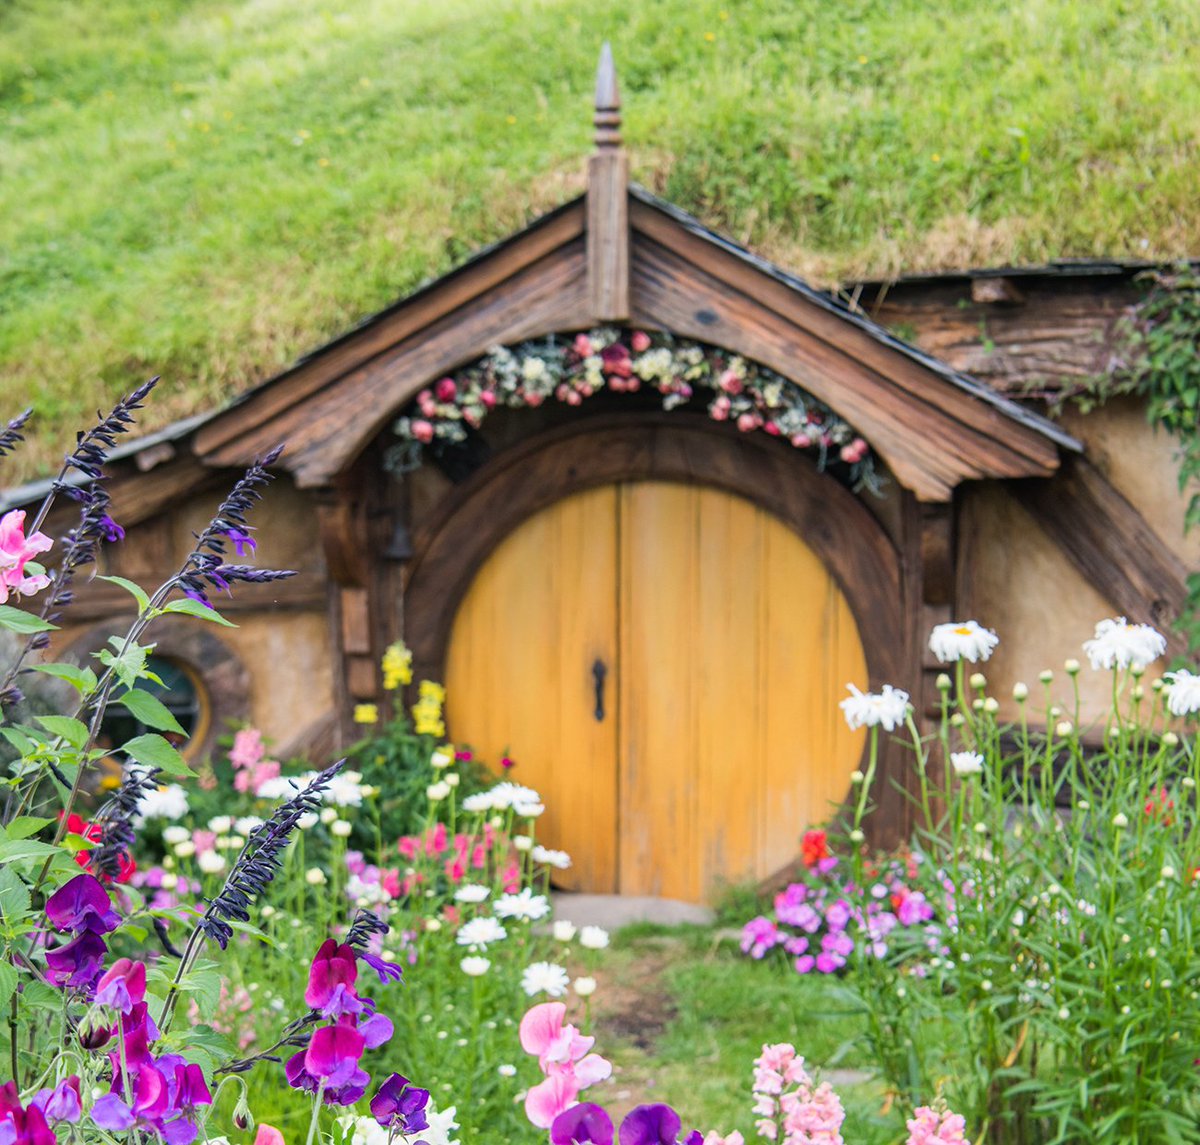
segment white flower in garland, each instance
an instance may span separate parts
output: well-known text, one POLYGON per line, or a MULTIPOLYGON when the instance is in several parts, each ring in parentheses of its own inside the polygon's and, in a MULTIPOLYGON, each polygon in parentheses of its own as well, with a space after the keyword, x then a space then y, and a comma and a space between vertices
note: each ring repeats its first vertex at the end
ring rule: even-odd
POLYGON ((1200 711, 1200 676, 1185 670, 1164 673, 1165 686, 1164 691, 1168 708, 1173 715, 1182 717, 1200 711))
POLYGON ((851 696, 841 701, 839 705, 850 728, 882 726, 886 731, 893 731, 904 723, 909 709, 909 693, 885 684, 881 693, 863 693, 854 684, 847 684, 851 696))
POLYGON ((1151 626, 1143 624, 1129 624, 1125 617, 1101 620, 1096 626, 1094 637, 1082 644, 1093 670, 1107 670, 1131 668, 1142 669, 1166 652, 1166 638, 1151 626))
POLYGON ((999 641, 995 631, 983 628, 974 619, 965 621, 940 624, 933 628, 929 642, 930 649, 941 663, 956 662, 964 658, 972 663, 988 659, 999 641))
POLYGON ((564 996, 568 991, 570 980, 566 970, 561 966, 548 962, 535 962, 528 966, 522 974, 521 984, 524 991, 530 997, 543 993, 555 998, 564 996))

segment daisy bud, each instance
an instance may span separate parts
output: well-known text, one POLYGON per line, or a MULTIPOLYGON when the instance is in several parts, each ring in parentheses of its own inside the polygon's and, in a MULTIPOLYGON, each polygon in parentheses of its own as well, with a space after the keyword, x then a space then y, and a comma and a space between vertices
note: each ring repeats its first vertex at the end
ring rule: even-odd
POLYGON ((1162 878, 1166 880, 1172 880, 1175 878, 1176 874, 1175 868, 1169 865, 1164 865, 1162 868, 1160 873, 1162 878))
POLYGON ((1128 825, 1128 818, 1124 813, 1118 812, 1111 820, 1113 826, 1119 829, 1125 829, 1128 825))
POLYGON ((1080 662, 1077 659, 1071 658, 1065 661, 1064 665, 1064 669, 1068 674, 1073 676, 1078 674, 1081 668, 1080 662))
POLYGON ((989 697, 984 700, 983 707, 984 711, 989 714, 996 714, 999 710, 999 702, 993 697, 989 697))
POLYGON ((576 928, 573 922, 567 919, 559 919, 554 921, 552 928, 553 937, 558 941, 567 942, 571 941, 574 937, 576 933, 576 928))
POLYGON ((306 830, 310 829, 318 823, 319 819, 317 814, 313 812, 305 812, 298 817, 297 822, 297 826, 302 830, 306 830))
POLYGON ((942 692, 946 692, 950 690, 952 683, 951 678, 945 673, 940 673, 936 678, 935 684, 937 689, 942 692))
POLYGON ((855 786, 862 784, 865 778, 864 773, 860 770, 856 769, 850 773, 850 783, 855 786))
POLYGON ((986 834, 988 830, 987 824, 982 822, 975 822, 973 829, 978 835, 986 834))
POLYGON ((573 985, 574 992, 580 997, 589 997, 595 992, 597 985, 595 977, 582 976, 575 979, 573 985))
POLYGON ((982 712, 984 709, 984 700, 981 698, 977 698, 972 701, 972 709, 977 712, 982 712))
POLYGON ((424 928, 427 932, 434 933, 440 931, 442 927, 440 920, 433 918, 425 919, 424 928))
POLYGON ((962 727, 965 722, 965 718, 961 712, 955 712, 950 715, 949 721, 950 725, 955 728, 962 727))
POLYGON ((1152 681, 1151 686, 1152 690, 1156 693, 1160 692, 1164 686, 1164 680, 1161 678, 1156 678, 1152 681))
POLYGON ((327 878, 323 870, 318 867, 312 867, 305 874, 305 882, 312 886, 324 886, 327 882, 327 878))
POLYGON ((1193 788, 1195 785, 1195 780, 1189 776, 1185 776, 1181 781, 1182 787, 1189 789, 1193 788))
POLYGON ((1131 665, 1131 674, 1134 679, 1139 679, 1145 674, 1145 665, 1136 662, 1131 665))
POLYGON ((527 852, 532 849, 533 843, 532 838, 526 835, 515 835, 512 839, 512 844, 515 849, 520 852, 527 852))
POLYGON ((352 832, 352 825, 349 821, 343 820, 337 820, 331 824, 330 829, 333 835, 340 838, 348 838, 352 832))
POLYGON ((1066 737, 1072 734, 1074 727, 1073 723, 1069 720, 1062 720, 1057 723, 1055 729, 1056 734, 1061 737, 1066 737))
POLYGON ((320 823, 327 825, 332 824, 338 817, 337 810, 331 807, 326 807, 319 813, 320 823))
POLYGON ((1019 682, 1013 686, 1012 694, 1013 698, 1018 703, 1023 702, 1027 699, 1029 692, 1028 686, 1024 682, 1019 682))
POLYGON ((1039 675, 1039 681, 1043 684, 1050 684, 1053 679, 1053 673, 1049 670, 1043 670, 1039 675))
POLYGON ((858 829, 852 829, 849 834, 849 840, 853 843, 861 843, 864 839, 864 833, 858 829))
POLYGON ((973 689, 983 689, 987 685, 986 677, 981 673, 973 673, 970 677, 969 681, 970 685, 973 689))
POLYGON ((1090 809, 1090 802, 1086 800, 1079 800, 1077 804, 1077 808, 1082 811, 1086 811, 1090 809))
POLYGON ((1179 737, 1173 732, 1166 732, 1162 738, 1162 744, 1169 748, 1173 748, 1177 746, 1179 742, 1179 737))
POLYGON ((1139 684, 1134 687, 1131 691, 1131 698, 1135 701, 1141 701, 1144 697, 1144 688, 1139 684))
POLYGON ((451 772, 446 774, 443 780, 444 783, 452 789, 460 785, 461 777, 457 772, 451 772))

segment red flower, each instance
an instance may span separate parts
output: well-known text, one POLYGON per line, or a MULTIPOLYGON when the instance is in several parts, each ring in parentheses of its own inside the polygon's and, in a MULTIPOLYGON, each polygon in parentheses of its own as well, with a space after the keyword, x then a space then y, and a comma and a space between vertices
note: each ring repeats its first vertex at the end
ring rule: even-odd
POLYGON ((605 374, 628 378, 632 373, 632 368, 629 351, 624 345, 618 342, 610 345, 601 352, 602 368, 605 374))
MULTIPOLYGON (((93 842, 100 842, 103 829, 101 825, 96 823, 89 823, 77 814, 72 813, 67 819, 67 829, 69 833, 75 834, 93 842)), ((136 863, 126 852, 118 855, 119 872, 115 882, 119 884, 128 883, 136 871, 136 863)), ((104 873, 91 871, 91 850, 84 850, 76 853, 74 857, 76 863, 82 868, 91 872, 102 881, 110 881, 104 873)))
POLYGON ((1170 826, 1173 822, 1174 800, 1169 798, 1169 794, 1166 788, 1160 788, 1155 792, 1151 793, 1144 806, 1144 812, 1147 817, 1159 821, 1165 826, 1170 826))
POLYGON ((823 859, 831 856, 827 844, 827 833, 822 830, 808 830, 803 837, 801 851, 802 860, 806 867, 813 868, 823 859))

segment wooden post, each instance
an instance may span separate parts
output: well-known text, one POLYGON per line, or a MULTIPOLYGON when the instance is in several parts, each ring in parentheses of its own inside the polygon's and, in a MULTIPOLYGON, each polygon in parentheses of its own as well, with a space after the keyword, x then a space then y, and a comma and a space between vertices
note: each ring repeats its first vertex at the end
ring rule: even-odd
POLYGON ((620 101, 610 44, 604 42, 597 72, 594 119, 596 152, 589 158, 587 202, 587 257, 589 292, 593 317, 596 322, 623 322, 629 318, 629 267, 628 156, 620 144, 620 101))

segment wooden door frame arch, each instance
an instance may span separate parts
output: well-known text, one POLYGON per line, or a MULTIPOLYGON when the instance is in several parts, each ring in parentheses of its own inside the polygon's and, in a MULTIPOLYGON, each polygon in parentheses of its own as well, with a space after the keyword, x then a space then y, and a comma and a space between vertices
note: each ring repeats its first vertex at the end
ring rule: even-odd
POLYGON ((742 497, 771 513, 808 545, 828 569, 848 601, 865 650, 871 688, 905 679, 901 560, 882 526, 851 491, 779 442, 733 432, 700 416, 672 413, 583 419, 532 437, 497 455, 449 495, 436 516, 414 537, 416 551, 404 589, 405 639, 412 651, 417 677, 442 678, 453 619, 478 570, 509 533, 540 510, 575 492, 622 481, 661 480, 710 486, 742 497))

